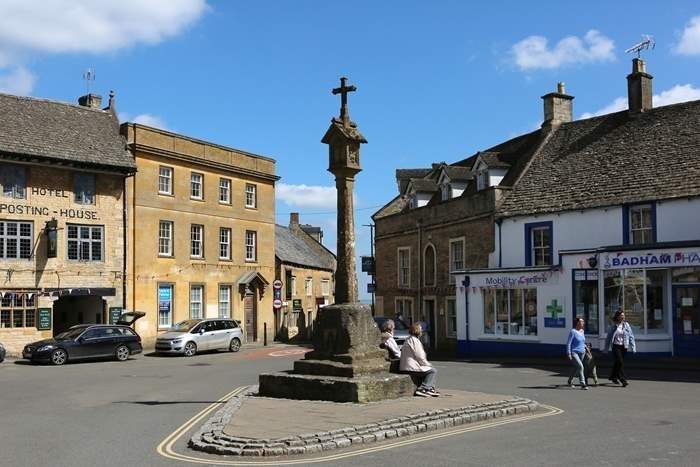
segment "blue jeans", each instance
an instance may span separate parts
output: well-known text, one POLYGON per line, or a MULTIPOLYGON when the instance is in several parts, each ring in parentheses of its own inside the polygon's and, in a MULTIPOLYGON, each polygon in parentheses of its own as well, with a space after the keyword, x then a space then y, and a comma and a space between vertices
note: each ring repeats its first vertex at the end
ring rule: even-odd
POLYGON ((420 373, 415 373, 423 378, 423 379, 419 389, 426 389, 431 388, 435 386, 436 374, 437 372, 435 368, 432 368, 427 371, 420 373))
POLYGON ((584 353, 574 352, 571 353, 572 359, 572 368, 569 375, 569 385, 575 376, 578 372, 579 383, 583 386, 587 385, 586 384, 583 361, 584 353))

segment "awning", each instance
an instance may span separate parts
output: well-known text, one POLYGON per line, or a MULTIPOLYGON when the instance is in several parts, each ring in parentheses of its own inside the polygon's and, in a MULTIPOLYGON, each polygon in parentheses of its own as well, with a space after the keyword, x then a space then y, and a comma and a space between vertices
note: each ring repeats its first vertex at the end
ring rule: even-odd
POLYGON ((263 289, 270 284, 259 271, 249 271, 245 273, 238 279, 237 284, 240 286, 246 286, 252 285, 261 287, 263 289))

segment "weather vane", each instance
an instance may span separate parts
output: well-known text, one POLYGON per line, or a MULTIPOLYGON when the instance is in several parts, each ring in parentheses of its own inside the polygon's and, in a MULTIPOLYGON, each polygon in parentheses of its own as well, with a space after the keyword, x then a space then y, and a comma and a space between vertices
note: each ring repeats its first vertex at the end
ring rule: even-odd
POLYGON ((625 53, 637 53, 638 58, 641 58, 641 51, 644 50, 649 50, 649 49, 653 50, 655 47, 655 42, 653 36, 644 34, 642 36, 643 40, 632 47, 626 50, 625 49, 625 53))
POLYGON ((95 72, 92 68, 88 68, 83 74, 83 78, 86 82, 86 90, 87 90, 86 94, 90 94, 90 83, 95 80, 95 72))

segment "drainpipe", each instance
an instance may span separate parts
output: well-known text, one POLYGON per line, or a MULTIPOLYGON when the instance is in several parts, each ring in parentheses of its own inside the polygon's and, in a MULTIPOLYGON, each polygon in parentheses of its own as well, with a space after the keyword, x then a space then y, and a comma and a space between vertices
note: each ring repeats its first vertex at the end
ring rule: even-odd
POLYGON ((502 266, 502 238, 501 234, 502 228, 501 230, 502 219, 498 218, 495 222, 498 227, 498 267, 501 268, 502 266))
MULTIPOLYGON (((136 285, 135 266, 135 242, 132 237, 132 271, 131 275, 132 291, 132 311, 136 311, 135 289, 136 285)), ((136 201, 136 183, 135 176, 132 185, 132 215, 134 218, 133 226, 135 235, 135 223, 136 201)), ((132 143, 134 162, 136 159, 136 129, 133 125, 133 145, 132 143)), ((156 316, 156 330, 158 326, 158 316, 156 316)), ((128 137, 128 129, 127 131, 127 139, 128 137)))
POLYGON ((419 274, 418 277, 419 281, 418 286, 418 318, 420 319, 421 314, 423 313, 422 306, 422 289, 423 279, 422 256, 422 229, 421 220, 418 220, 416 226, 417 224, 418 242, 418 270, 419 274))

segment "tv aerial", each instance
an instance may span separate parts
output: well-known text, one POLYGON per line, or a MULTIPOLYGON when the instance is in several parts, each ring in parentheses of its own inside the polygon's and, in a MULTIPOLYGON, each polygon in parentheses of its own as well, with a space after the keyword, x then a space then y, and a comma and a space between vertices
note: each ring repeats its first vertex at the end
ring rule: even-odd
POLYGON ((644 34, 642 36, 643 40, 625 51, 625 53, 636 53, 638 58, 641 58, 641 54, 642 50, 653 50, 655 47, 655 42, 653 36, 644 34))
POLYGON ((94 69, 90 68, 88 68, 83 74, 83 79, 85 80, 86 84, 86 94, 90 94, 90 85, 91 81, 94 81, 96 76, 94 69))

